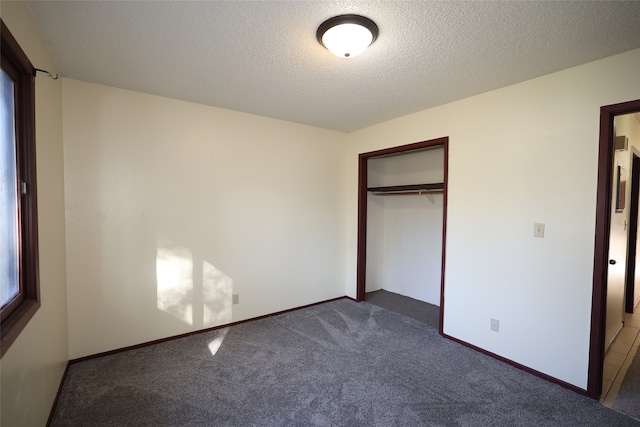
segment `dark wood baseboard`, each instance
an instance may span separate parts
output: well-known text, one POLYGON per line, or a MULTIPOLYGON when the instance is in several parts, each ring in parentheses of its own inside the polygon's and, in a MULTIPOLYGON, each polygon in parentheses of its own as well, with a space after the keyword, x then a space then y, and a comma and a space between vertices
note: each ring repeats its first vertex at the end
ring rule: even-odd
POLYGON ((68 373, 69 367, 73 364, 97 358, 111 355, 153 345, 177 339, 208 332, 249 322, 279 315, 290 312, 299 310, 333 301, 344 299, 348 299, 355 302, 355 299, 347 296, 342 296, 289 309, 276 312, 239 321, 177 335, 150 341, 134 345, 95 354, 75 359, 69 360, 66 367, 59 385, 57 393, 52 406, 46 426, 49 427, 56 409, 60 394, 68 373))
POLYGON ((47 421, 46 426, 49 427, 52 421, 53 415, 57 406, 61 392, 63 386, 66 379, 70 364, 70 362, 67 362, 65 369, 58 388, 57 392, 50 411, 47 421))
MULTIPOLYGON (((177 339, 220 329, 253 321, 271 317, 342 299, 347 299, 355 302, 359 302, 355 299, 348 296, 343 296, 335 298, 280 311, 265 315, 195 331, 138 344, 69 360, 64 372, 47 421, 47 427, 50 426, 69 368, 73 364, 97 358, 111 355, 157 344, 177 339)), ((491 352, 454 337, 441 333, 444 338, 451 340, 488 356, 496 359, 550 382, 561 386, 582 395, 589 396, 587 391, 568 383, 491 352)))
POLYGON ((208 332, 233 326, 282 314, 303 309, 337 300, 349 298, 345 296, 335 298, 331 299, 305 305, 260 316, 207 328, 181 334, 133 345, 95 354, 75 359, 70 360, 68 364, 72 364, 80 362, 123 352, 153 345, 168 341, 208 332))
POLYGON ((494 353, 481 348, 467 342, 448 335, 443 333, 441 335, 445 338, 460 344, 493 358, 545 380, 549 382, 557 384, 576 393, 590 397, 585 389, 582 389, 576 386, 526 366, 494 353))

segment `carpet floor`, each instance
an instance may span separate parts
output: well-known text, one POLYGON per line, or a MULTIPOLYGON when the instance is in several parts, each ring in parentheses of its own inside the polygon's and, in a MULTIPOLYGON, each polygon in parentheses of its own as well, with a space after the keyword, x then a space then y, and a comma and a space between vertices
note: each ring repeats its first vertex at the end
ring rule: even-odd
POLYGON ((592 400, 441 337, 436 330, 419 321, 368 303, 342 299, 295 311, 129 351, 72 364, 69 368, 51 424, 55 426, 421 426, 632 426, 640 422, 600 405, 592 400))
POLYGON ((377 290, 379 291, 370 292, 365 295, 365 300, 370 303, 423 322, 439 330, 440 314, 440 307, 402 295, 384 290, 377 290))

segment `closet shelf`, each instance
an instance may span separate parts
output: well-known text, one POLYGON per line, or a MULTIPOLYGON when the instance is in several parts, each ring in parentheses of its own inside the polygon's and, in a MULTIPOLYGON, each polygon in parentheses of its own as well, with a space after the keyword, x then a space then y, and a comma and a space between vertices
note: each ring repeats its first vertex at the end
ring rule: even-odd
POLYGON ((393 186, 371 187, 367 188, 367 191, 377 195, 411 194, 438 194, 444 192, 444 183, 428 183, 426 184, 417 184, 393 186))

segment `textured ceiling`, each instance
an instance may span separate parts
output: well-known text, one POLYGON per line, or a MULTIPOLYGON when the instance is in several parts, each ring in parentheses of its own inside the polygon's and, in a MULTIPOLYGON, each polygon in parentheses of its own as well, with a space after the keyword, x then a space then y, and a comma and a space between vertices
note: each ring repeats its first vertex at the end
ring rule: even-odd
POLYGON ((640 47, 640 1, 614 2, 560 1, 470 1, 346 1, 144 1, 28 1, 30 7, 61 76, 337 130, 349 131, 640 47), (315 40, 316 28, 327 18, 344 13, 362 14, 374 20, 380 28, 379 39, 362 55, 351 59, 335 58, 315 40))

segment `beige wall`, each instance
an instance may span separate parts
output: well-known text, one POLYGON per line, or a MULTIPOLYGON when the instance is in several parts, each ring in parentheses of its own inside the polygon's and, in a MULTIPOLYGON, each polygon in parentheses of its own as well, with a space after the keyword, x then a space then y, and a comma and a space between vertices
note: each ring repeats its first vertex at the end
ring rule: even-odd
POLYGON ((345 134, 171 99, 64 79, 65 183, 66 187, 70 354, 74 358, 326 300, 344 295, 344 154, 345 134), (231 296, 239 293, 240 304, 231 305, 231 296))
MULTIPOLYGON (((40 274, 41 307, 0 361, 1 381, 1 426, 43 426, 46 422, 68 358, 67 314, 65 264, 65 241, 62 124, 62 83, 39 74, 36 80, 36 120, 40 274)), ((1 17, 31 61, 34 66, 55 72, 55 67, 41 39, 25 2, 1 2, 1 17)))
POLYGON ((640 67, 640 49, 622 54, 373 126, 351 134, 349 139, 348 212, 348 294, 354 297, 357 223, 357 154, 371 150, 449 136, 449 192, 446 249, 444 333, 584 389, 587 381, 594 245, 599 116, 601 106, 640 98, 637 71, 640 67), (533 237, 534 223, 546 223, 546 233, 543 239, 533 237), (500 319, 500 333, 490 331, 490 318, 500 319))

